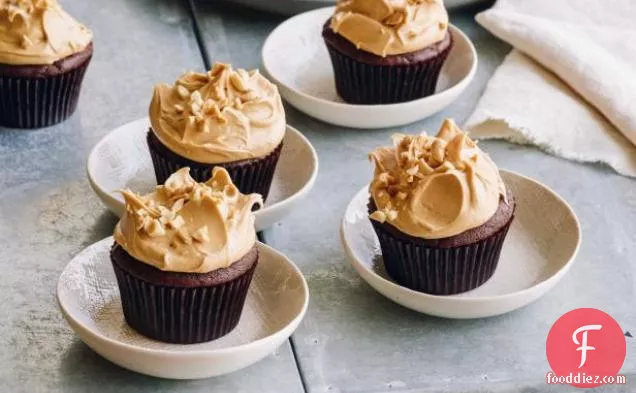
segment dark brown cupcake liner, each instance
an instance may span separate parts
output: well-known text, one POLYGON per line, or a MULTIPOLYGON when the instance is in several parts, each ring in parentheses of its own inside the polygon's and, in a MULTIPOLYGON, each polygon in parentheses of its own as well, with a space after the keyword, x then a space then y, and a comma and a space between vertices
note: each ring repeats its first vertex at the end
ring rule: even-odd
POLYGON ((513 220, 513 216, 506 225, 489 237, 475 243, 462 246, 445 248, 437 247, 431 247, 398 238, 385 229, 383 224, 370 220, 379 239, 385 267, 388 274, 394 281, 405 287, 421 292, 438 295, 449 295, 465 292, 479 287, 492 277, 496 269, 504 242, 510 226, 513 220))
POLYGON ((61 74, 42 77, 19 77, 8 75, 0 75, 0 125, 7 127, 29 129, 47 127, 63 121, 72 115, 76 110, 82 82, 90 61, 90 57, 77 67, 61 74))
POLYGON ((273 152, 262 158, 243 160, 229 163, 207 164, 196 162, 182 157, 171 151, 155 136, 151 129, 146 137, 155 172, 157 183, 162 184, 175 172, 184 167, 189 167, 191 176, 198 182, 205 182, 211 178, 212 169, 217 166, 225 168, 228 172, 234 183, 242 194, 258 193, 266 200, 272 183, 275 171, 283 146, 282 141, 273 152))
POLYGON ((202 287, 174 287, 157 285, 133 276, 113 262, 113 266, 119 287, 124 316, 127 324, 141 334, 152 339, 168 343, 191 344, 211 341, 226 335, 236 327, 239 321, 257 262, 246 272, 233 280, 221 285, 202 287))
POLYGON ((327 47, 332 61, 337 92, 343 100, 349 103, 367 105, 406 102, 425 97, 435 93, 437 81, 443 65, 451 50, 452 44, 433 58, 407 65, 378 65, 363 63, 342 53, 327 42, 327 47))

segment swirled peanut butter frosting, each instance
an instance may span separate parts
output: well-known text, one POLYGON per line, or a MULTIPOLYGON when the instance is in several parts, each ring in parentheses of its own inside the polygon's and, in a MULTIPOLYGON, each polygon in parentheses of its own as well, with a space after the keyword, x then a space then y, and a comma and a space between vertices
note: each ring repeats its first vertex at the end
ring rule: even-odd
POLYGON ((241 69, 234 70, 230 65, 217 63, 208 73, 189 72, 183 75, 174 85, 162 84, 155 87, 154 94, 150 107, 150 119, 154 133, 169 149, 182 156, 197 162, 214 164, 263 157, 274 151, 283 139, 286 127, 285 115, 278 89, 256 70, 248 71, 241 69))
POLYGON ((50 64, 69 56, 82 51, 89 45, 93 37, 90 30, 78 22, 61 8, 56 0, 0 0, 0 63, 12 65, 43 65, 50 64))
POLYGON ((448 25, 448 16, 442 0, 339 0, 334 14, 329 25, 334 32, 344 37, 358 48, 379 56, 396 55, 418 51, 443 40, 447 33, 448 25))
POLYGON ((369 155, 375 163, 375 174, 369 189, 377 208, 370 217, 374 220, 391 224, 402 232, 412 236, 427 239, 438 239, 454 236, 486 223, 497 211, 501 199, 506 200, 506 189, 495 163, 451 120, 445 120, 437 136, 429 136, 424 133, 416 136, 397 134, 393 136, 393 148, 379 148, 369 155))
POLYGON ((121 191, 125 199, 126 209, 114 232, 115 241, 127 252, 136 259, 164 271, 188 273, 206 273, 229 266, 247 254, 256 242, 256 237, 252 207, 256 204, 263 205, 259 194, 242 195, 232 182, 227 171, 220 167, 215 167, 211 179, 205 183, 198 183, 189 176, 189 168, 184 168, 176 172, 161 186, 157 186, 154 192, 144 196, 128 191, 121 191))

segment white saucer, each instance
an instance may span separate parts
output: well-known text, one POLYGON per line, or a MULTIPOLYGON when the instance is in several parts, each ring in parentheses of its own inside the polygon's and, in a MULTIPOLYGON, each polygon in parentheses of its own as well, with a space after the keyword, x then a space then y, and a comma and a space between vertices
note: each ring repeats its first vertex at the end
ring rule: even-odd
POLYGON ((123 317, 120 296, 109 255, 114 240, 110 237, 91 245, 71 260, 60 276, 57 289, 57 296, 63 314, 70 326, 89 347, 102 356, 121 367, 152 376, 174 379, 194 379, 218 376, 244 368, 266 357, 287 340, 300 323, 307 309, 309 294, 306 282, 302 274, 290 260, 272 248, 259 243, 260 260, 253 279, 239 324, 231 333, 217 340, 202 344, 184 345, 161 343, 142 336, 128 326, 123 317))
POLYGON ((384 269, 378 240, 368 218, 367 204, 369 199, 367 187, 358 192, 348 206, 342 224, 341 233, 344 246, 353 266, 365 281, 384 296, 410 309, 435 316, 460 319, 488 317, 503 314, 527 305, 544 295, 562 279, 573 263, 580 245, 581 235, 579 222, 571 207, 558 195, 547 187, 529 178, 501 169, 502 178, 515 196, 517 206, 515 218, 505 242, 497 270, 492 278, 479 288, 462 294, 449 296, 435 296, 414 291, 398 285, 389 278, 384 269))
MULTIPOLYGON (((138 193, 149 193, 156 185, 154 171, 145 137, 149 128, 149 120, 145 118, 124 125, 107 134, 92 150, 88 158, 87 167, 88 178, 92 188, 110 211, 120 217, 124 210, 123 198, 117 191, 126 187, 138 193)), ((313 186, 318 172, 318 157, 311 143, 296 129, 287 126, 283 149, 276 170, 268 198, 263 208, 255 212, 257 232, 266 229, 287 215, 303 199, 313 186)))
POLYGON ((268 78, 278 85, 281 95, 292 105, 301 111, 322 121, 341 126, 357 128, 376 128, 393 127, 411 123, 427 117, 443 109, 457 98, 472 80, 477 68, 477 54, 471 40, 456 27, 450 24, 450 31, 454 39, 454 46, 441 72, 435 95, 404 103, 381 105, 354 105, 345 103, 336 93, 332 65, 321 33, 323 25, 333 12, 334 6, 308 12, 292 17, 277 27, 266 40, 262 50, 262 60, 264 72, 268 78))

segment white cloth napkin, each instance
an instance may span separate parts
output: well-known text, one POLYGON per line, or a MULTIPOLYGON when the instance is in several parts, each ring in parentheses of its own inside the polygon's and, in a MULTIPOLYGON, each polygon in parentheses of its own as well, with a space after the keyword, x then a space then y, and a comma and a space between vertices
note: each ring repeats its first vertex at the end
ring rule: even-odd
POLYGON ((491 79, 475 111, 466 122, 466 127, 475 138, 505 138, 516 143, 533 144, 559 156, 580 161, 605 163, 624 175, 636 177, 636 1, 630 0, 499 0, 494 7, 477 15, 476 20, 488 30, 515 48, 507 57, 491 79))

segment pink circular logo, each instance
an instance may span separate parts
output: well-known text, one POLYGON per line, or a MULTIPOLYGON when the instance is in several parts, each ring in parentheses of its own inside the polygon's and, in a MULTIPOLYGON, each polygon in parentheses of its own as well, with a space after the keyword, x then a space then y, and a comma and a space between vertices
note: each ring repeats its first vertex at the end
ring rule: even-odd
POLYGON ((551 368, 554 374, 548 374, 547 383, 565 383, 573 386, 586 388, 599 386, 609 383, 621 383, 616 378, 624 362, 626 355, 626 342, 624 334, 620 326, 611 316, 604 312, 593 308, 580 308, 567 313, 557 320, 549 332, 546 344, 546 355, 551 368))

